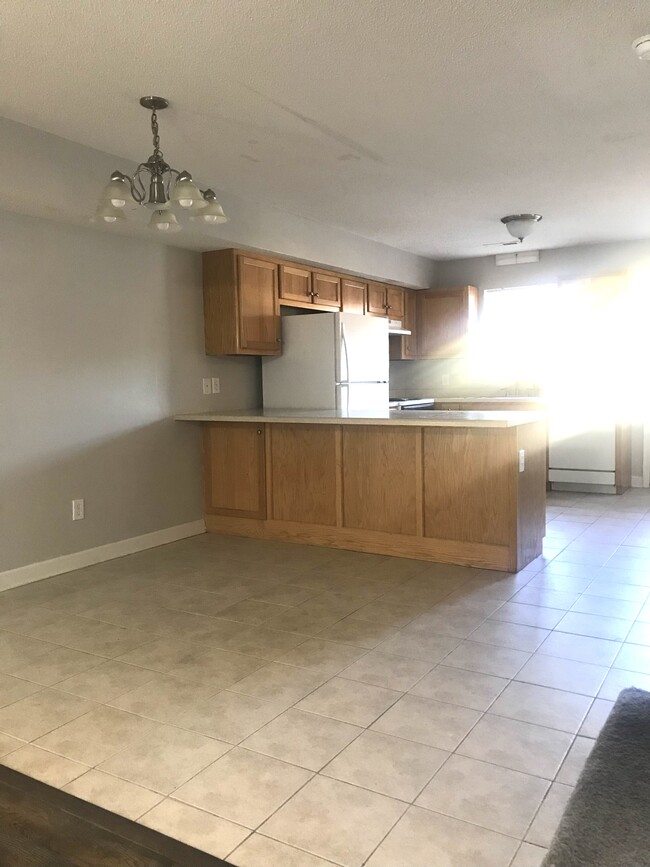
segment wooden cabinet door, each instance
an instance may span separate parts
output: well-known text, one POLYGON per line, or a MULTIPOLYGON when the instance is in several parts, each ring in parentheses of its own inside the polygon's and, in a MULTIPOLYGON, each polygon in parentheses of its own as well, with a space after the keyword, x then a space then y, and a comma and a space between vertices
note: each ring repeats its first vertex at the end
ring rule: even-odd
POLYGON ((297 265, 287 264, 281 264, 279 267, 279 296, 280 300, 291 301, 296 301, 308 303, 312 301, 312 271, 297 265))
POLYGON ((366 299, 367 283, 358 281, 348 278, 342 278, 341 283, 341 291, 342 311, 363 315, 366 309, 366 299))
POLYGON ((211 514, 262 519, 266 518, 265 439, 264 425, 252 423, 217 422, 204 425, 204 440, 205 513, 211 514))
POLYGON ((458 289, 424 291, 417 294, 417 303, 418 357, 422 359, 450 358, 461 357, 467 354, 468 340, 476 318, 476 308, 477 290, 473 287, 462 287, 458 289))
POLYGON ((417 292, 412 290, 405 290, 404 295, 404 313, 403 324, 406 329, 411 331, 412 334, 402 337, 402 359, 413 360, 418 359, 417 334, 417 292))
POLYGON ((390 358, 393 360, 414 360, 418 358, 417 351, 417 328, 416 305, 416 292, 412 290, 404 289, 404 315, 402 319, 402 323, 404 328, 411 331, 411 335, 397 336, 390 336, 390 358))
POLYGON ((314 305, 341 308, 341 278, 335 275, 319 272, 313 272, 312 283, 312 298, 314 305))
POLYGON ((386 296, 387 314, 390 319, 403 321, 405 309, 405 291, 403 288, 390 285, 386 287, 386 296))
POLYGON ((264 354, 279 354, 281 341, 281 327, 279 311, 277 266, 271 262, 241 255, 237 257, 237 311, 239 342, 240 348, 251 353, 264 354))
POLYGON ((422 447, 421 428, 409 426, 378 426, 344 425, 342 431, 343 499, 343 526, 352 529, 371 530, 404 535, 421 535, 422 503, 419 492, 422 488, 420 455, 422 447))
POLYGON ((366 305, 367 313, 374 315, 386 316, 386 285, 373 282, 369 282, 367 290, 367 303, 366 305))
POLYGON ((340 430, 332 425, 284 424, 271 424, 267 432, 270 440, 270 471, 269 518, 276 521, 327 526, 336 526, 338 521, 338 481, 339 469, 337 440, 340 430))

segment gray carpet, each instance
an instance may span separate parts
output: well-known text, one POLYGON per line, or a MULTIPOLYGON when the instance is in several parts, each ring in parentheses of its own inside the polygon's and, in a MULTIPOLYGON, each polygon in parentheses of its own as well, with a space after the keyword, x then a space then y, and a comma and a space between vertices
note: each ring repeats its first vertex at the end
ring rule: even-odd
POLYGON ((650 867, 650 693, 634 688, 622 691, 598 738, 575 788, 542 867, 650 867))

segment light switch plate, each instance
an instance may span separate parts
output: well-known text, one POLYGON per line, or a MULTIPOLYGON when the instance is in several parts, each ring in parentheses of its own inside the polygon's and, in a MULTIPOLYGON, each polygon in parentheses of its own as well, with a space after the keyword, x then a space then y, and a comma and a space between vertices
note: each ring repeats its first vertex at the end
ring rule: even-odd
POLYGON ((211 382, 211 378, 203 378, 202 382, 203 394, 205 395, 209 395, 212 393, 211 382))
POLYGON ((519 461, 519 472, 524 472, 525 470, 525 451, 524 449, 520 449, 518 453, 519 461))
POLYGON ((212 382, 212 393, 215 394, 219 394, 220 392, 220 381, 219 377, 212 377, 211 384, 212 382))

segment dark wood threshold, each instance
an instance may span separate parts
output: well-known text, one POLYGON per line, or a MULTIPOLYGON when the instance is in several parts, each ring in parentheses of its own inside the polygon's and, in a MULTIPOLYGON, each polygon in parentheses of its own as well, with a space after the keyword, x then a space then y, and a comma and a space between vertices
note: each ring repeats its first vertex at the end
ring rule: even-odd
POLYGON ((146 827, 4 766, 0 766, 0 865, 8 867, 235 867, 231 863, 189 846, 146 827))

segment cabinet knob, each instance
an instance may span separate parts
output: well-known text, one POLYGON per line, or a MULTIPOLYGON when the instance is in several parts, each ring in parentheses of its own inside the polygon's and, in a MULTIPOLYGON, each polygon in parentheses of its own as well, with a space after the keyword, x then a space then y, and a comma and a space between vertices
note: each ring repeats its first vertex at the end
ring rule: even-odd
POLYGON ((319 297, 319 293, 315 292, 313 292, 312 295, 314 297, 319 297))
POLYGON ((281 343, 281 338, 279 337, 277 337, 276 340, 277 343, 281 343))
POLYGON ((262 430, 261 429, 257 429, 257 435, 261 435, 262 434, 262 430))

